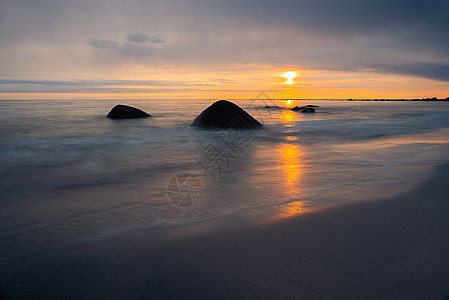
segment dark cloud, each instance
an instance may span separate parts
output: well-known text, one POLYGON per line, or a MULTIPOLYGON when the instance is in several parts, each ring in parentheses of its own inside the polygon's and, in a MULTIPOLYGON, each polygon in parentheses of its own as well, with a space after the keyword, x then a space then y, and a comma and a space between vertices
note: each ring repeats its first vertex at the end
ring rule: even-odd
POLYGON ((140 43, 145 43, 151 40, 146 34, 142 33, 130 33, 126 36, 126 40, 129 42, 140 43))
POLYGON ((448 25, 449 4, 448 0, 432 0, 428 1, 412 0, 397 0, 393 1, 385 0, 286 0, 281 3, 269 0, 253 0, 241 1, 237 0, 221 1, 195 0, 190 2, 206 16, 213 16, 216 21, 228 19, 230 23, 240 20, 246 20, 270 26, 293 26, 318 33, 346 35, 355 34, 366 34, 374 32, 387 31, 392 29, 413 27, 411 29, 421 28, 442 33, 446 32, 444 25, 448 25))
POLYGON ((121 55, 126 56, 132 56, 136 57, 147 56, 151 56, 156 54, 155 49, 150 46, 145 45, 141 45, 134 43, 133 43, 126 42, 121 44, 116 48, 114 50, 121 55))
POLYGON ((74 61, 63 56, 72 49, 88 52, 77 61, 84 61, 94 49, 109 68, 115 64, 134 62, 153 64, 156 58, 166 64, 188 64, 193 62, 205 65, 261 63, 299 66, 310 69, 353 71, 369 69, 376 72, 413 75, 437 80, 448 81, 447 68, 449 61, 449 0, 285 0, 281 2, 269 0, 183 0, 126 1, 116 0, 44 0, 38 1, 24 0, 10 1, 0 0, 0 45, 2 70, 15 70, 19 64, 35 65, 47 55, 49 60, 54 60, 55 53, 62 56, 62 61, 74 61), (33 54, 29 54, 30 45, 38 49, 51 49, 33 54), (142 32, 163 33, 170 36, 169 44, 166 36, 156 34, 148 35, 142 32), (89 47, 76 44, 88 40, 89 47))
POLYGON ((95 48, 100 49, 114 49, 116 50, 121 47, 120 43, 113 41, 102 39, 92 38, 86 43, 89 45, 95 48))
POLYGON ((393 63, 389 64, 374 64, 371 66, 380 72, 394 74, 399 74, 417 76, 435 80, 444 81, 449 81, 449 64, 439 63, 441 64, 429 63, 418 63, 398 64, 393 63))
POLYGON ((143 33, 129 33, 126 37, 126 42, 119 42, 110 40, 94 38, 89 39, 87 42, 88 45, 94 48, 99 49, 109 50, 124 56, 135 57, 140 57, 151 56, 157 54, 156 48, 150 45, 153 44, 161 44, 165 43, 166 36, 157 35, 150 37, 143 33))
POLYGON ((154 36, 150 37, 143 33, 130 33, 126 36, 126 40, 129 42, 138 43, 148 43, 146 42, 155 43, 165 43, 167 37, 162 35, 157 34, 154 36))
MULTIPOLYGON (((208 23, 207 28, 200 29, 202 36, 193 42, 208 50, 201 58, 206 60, 211 53, 221 55, 222 59, 239 57, 252 62, 291 64, 296 64, 313 69, 320 69, 350 71, 371 69, 373 71, 412 75, 438 80, 447 81, 447 66, 449 59, 449 1, 443 0, 420 1, 416 0, 338 0, 317 0, 309 1, 288 0, 281 3, 267 0, 227 1, 191 0, 189 4, 199 12, 190 12, 197 17, 196 23, 208 23), (226 42, 225 35, 233 35, 233 39, 226 42)), ((214 54, 209 59, 214 60, 214 54)))

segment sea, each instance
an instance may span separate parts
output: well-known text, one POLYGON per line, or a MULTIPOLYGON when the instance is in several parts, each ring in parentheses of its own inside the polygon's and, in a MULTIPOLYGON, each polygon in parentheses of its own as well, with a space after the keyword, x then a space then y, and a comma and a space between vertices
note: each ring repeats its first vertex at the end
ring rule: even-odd
POLYGON ((241 130, 201 129, 190 126, 195 117, 216 100, 175 99, 163 100, 98 99, 76 100, 0 100, 0 261, 79 243, 89 243, 141 229, 160 231, 169 228, 190 226, 213 221, 217 228, 290 217, 326 207, 353 201, 367 201, 394 196, 412 190, 429 177, 434 167, 449 160, 449 102, 309 100, 276 100, 260 99, 232 100, 265 125, 262 129, 241 130), (135 105, 153 116, 142 119, 113 120, 105 117, 115 104, 135 105), (287 108, 316 104, 316 113, 301 113, 287 108), (279 106, 283 109, 271 108, 265 106, 279 106))

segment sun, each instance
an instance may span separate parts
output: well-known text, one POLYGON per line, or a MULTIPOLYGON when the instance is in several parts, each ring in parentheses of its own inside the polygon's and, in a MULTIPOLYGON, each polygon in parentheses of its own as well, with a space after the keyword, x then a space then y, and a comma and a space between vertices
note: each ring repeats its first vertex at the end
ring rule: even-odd
POLYGON ((290 84, 290 85, 294 83, 293 80, 294 78, 298 76, 296 72, 294 71, 289 71, 283 74, 281 75, 287 79, 288 80, 284 83, 286 84, 290 84))

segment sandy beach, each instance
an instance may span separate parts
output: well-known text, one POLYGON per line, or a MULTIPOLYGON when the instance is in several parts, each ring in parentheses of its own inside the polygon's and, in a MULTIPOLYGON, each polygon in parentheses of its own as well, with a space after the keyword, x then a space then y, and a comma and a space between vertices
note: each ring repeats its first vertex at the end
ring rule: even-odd
MULTIPOLYGON (((392 199, 350 203, 266 224, 175 238, 168 242, 161 242, 153 231, 138 231, 97 243, 82 243, 42 253, 26 259, 17 258, 3 263, 1 295, 4 299, 34 298, 109 299, 217 298, 316 299, 445 299, 449 296, 449 208, 448 193, 449 163, 438 167, 434 175, 416 190, 392 199)), ((172 228, 172 236, 183 235, 172 228)))

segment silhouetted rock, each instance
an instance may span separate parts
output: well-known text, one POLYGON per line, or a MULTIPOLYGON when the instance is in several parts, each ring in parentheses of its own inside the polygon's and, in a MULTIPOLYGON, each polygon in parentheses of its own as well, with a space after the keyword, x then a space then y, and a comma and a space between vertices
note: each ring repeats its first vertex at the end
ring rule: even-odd
POLYGON ((130 106, 124 105, 117 105, 111 109, 107 116, 108 118, 117 119, 140 118, 150 117, 151 115, 139 109, 130 106))
POLYGON ((241 108, 235 104, 229 101, 225 100, 221 100, 214 103, 204 110, 201 114, 197 116, 191 125, 195 127, 210 128, 217 127, 215 128, 234 129, 245 129, 262 127, 263 125, 241 108))
POLYGON ((299 111, 302 113, 315 113, 315 109, 312 107, 306 107, 302 109, 299 111))
POLYGON ((299 111, 305 113, 314 113, 315 111, 314 107, 318 107, 320 106, 312 105, 308 105, 300 107, 296 106, 291 109, 291 110, 295 111, 299 111))

